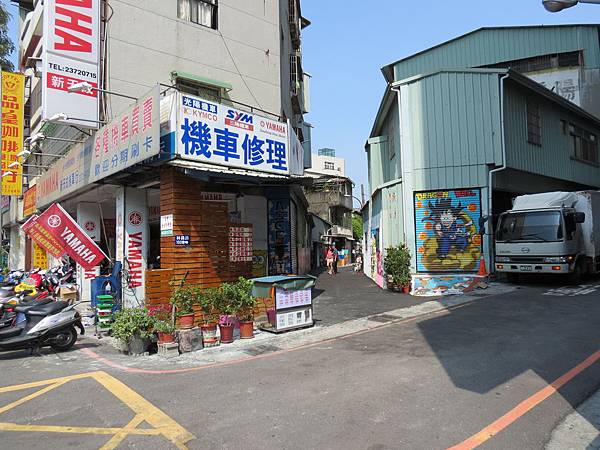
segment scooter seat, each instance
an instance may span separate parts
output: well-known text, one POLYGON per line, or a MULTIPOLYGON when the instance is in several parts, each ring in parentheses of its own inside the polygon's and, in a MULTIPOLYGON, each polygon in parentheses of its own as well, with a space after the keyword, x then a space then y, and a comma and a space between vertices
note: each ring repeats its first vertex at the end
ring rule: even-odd
POLYGON ((43 298, 39 298, 39 296, 24 296, 19 302, 20 305, 22 305, 45 304, 52 300, 51 298, 47 297, 43 298), (46 301, 43 300, 48 300, 46 301), (39 302, 44 302, 42 303, 39 302))
POLYGON ((0 340, 1 340, 13 337, 19 335, 25 327, 25 322, 13 327, 9 327, 5 329, 0 330, 0 340))
POLYGON ((54 302, 51 298, 45 298, 40 300, 24 303, 20 303, 14 308, 15 312, 25 313, 31 309, 34 308, 40 307, 47 304, 52 303, 54 302))
POLYGON ((0 290, 0 298, 5 298, 14 297, 15 295, 15 294, 14 290, 0 290))
POLYGON ((29 316, 47 316, 55 314, 66 308, 69 304, 68 302, 60 301, 53 301, 49 303, 41 306, 36 306, 29 309, 25 314, 29 316))

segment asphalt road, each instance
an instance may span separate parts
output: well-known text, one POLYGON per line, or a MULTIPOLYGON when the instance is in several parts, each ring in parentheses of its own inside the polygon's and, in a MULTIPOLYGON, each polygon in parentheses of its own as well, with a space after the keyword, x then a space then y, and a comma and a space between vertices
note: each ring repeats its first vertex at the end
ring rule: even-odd
MULTIPOLYGON (((152 375, 123 372, 93 360, 79 351, 33 359, 20 352, 0 355, 0 387, 99 371, 105 375, 47 382, 51 390, 20 405, 18 399, 39 391, 39 386, 8 392, 0 388, 0 437, 3 448, 99 448, 121 430, 120 439, 110 441, 124 448, 176 448, 168 438, 187 440, 186 430, 196 437, 187 444, 189 448, 232 449, 444 449, 460 443, 486 427, 600 349, 600 290, 586 289, 548 292, 548 287, 525 287, 513 293, 485 298, 452 311, 315 346, 243 362, 185 373, 152 375), (137 434, 129 434, 121 428, 138 416, 137 434), (175 427, 180 434, 156 434, 175 427)), ((521 415, 514 413, 507 427, 483 443, 480 448, 543 449, 555 425, 600 386, 600 363, 594 362, 551 396, 521 415)))

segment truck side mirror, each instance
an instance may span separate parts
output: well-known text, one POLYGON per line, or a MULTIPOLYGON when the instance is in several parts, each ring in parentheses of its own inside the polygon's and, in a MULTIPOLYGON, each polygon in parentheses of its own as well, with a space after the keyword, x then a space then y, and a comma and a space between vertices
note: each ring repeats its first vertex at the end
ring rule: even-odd
POLYGON ((479 233, 481 236, 485 235, 486 230, 485 229, 485 225, 489 218, 488 216, 480 216, 479 219, 479 228, 480 232, 479 233))
POLYGON ((580 224, 585 222, 585 213, 583 212, 576 212, 575 215, 575 222, 580 224))

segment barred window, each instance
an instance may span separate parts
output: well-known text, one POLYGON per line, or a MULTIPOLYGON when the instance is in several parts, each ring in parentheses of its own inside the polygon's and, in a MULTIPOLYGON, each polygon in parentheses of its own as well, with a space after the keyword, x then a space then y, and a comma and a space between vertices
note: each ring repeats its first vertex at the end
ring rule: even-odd
POLYGON ((570 123, 569 132, 571 144, 571 154, 574 159, 591 164, 598 165, 599 161, 598 154, 598 148, 597 137, 598 136, 570 123))

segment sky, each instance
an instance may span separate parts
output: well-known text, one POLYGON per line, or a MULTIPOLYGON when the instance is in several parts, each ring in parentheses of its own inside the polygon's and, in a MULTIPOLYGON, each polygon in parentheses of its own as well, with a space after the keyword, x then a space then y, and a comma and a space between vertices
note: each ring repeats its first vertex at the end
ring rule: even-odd
MULTIPOLYGON (((336 149, 336 155, 346 159, 346 173, 355 183, 355 195, 360 198, 360 185, 364 184, 367 191, 367 164, 364 145, 369 135, 385 86, 380 67, 483 26, 531 25, 581 23, 600 23, 600 5, 581 4, 559 13, 549 13, 543 7, 540 0, 506 0, 502 1, 484 0, 379 0, 375 1, 355 0, 302 0, 302 13, 312 24, 302 32, 303 69, 311 75, 311 111, 304 118, 312 124, 312 150, 316 153, 319 148, 328 147, 336 149)), ((15 43, 17 38, 16 21, 17 10, 13 5, 9 7, 14 16, 10 28, 15 43)), ((6 5, 9 0, 0 0, 6 5)))

